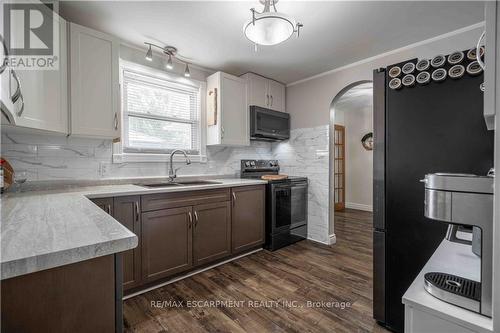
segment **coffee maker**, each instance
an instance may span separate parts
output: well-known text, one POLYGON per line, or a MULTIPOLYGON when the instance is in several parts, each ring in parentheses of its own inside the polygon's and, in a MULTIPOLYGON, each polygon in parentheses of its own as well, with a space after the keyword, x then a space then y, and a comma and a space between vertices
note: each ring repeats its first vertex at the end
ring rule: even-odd
MULTIPOLYGON (((425 275, 424 287, 432 295, 445 301, 481 314, 490 317, 492 316, 492 268, 493 190, 494 177, 490 176, 480 176, 467 174, 435 173, 426 175, 424 180, 425 186, 425 202, 424 215, 430 219, 447 223, 455 227, 448 229, 456 231, 458 226, 472 227, 474 235, 473 240, 476 244, 470 248, 475 254, 481 257, 481 264, 480 281, 475 281, 443 272, 430 272, 425 275)), ((451 231, 446 235, 450 241, 462 242, 455 237, 455 232, 451 231)))

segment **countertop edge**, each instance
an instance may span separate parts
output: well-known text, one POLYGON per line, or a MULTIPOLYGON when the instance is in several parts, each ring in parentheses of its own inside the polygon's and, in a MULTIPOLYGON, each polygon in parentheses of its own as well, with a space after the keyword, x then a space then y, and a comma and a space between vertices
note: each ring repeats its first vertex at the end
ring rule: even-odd
MULTIPOLYGON (((1 271, 0 280, 3 280, 58 267, 83 261, 107 255, 118 253, 135 248, 138 244, 138 237, 127 229, 129 235, 120 238, 96 242, 86 245, 79 245, 73 248, 63 249, 58 251, 36 254, 32 256, 17 258, 7 261, 2 261, 0 265, 1 271)), ((80 189, 76 188, 66 193, 88 200, 99 198, 166 193, 236 187, 268 184, 267 181, 255 179, 228 179, 221 179, 222 184, 208 184, 189 186, 180 186, 177 188, 158 188, 154 189, 144 188, 134 185, 116 185, 116 189, 110 188, 110 185, 98 186, 94 186, 80 189)), ((54 190, 45 193, 42 191, 39 195, 55 195, 67 192, 54 190)), ((110 223, 117 223, 121 226, 123 225, 110 216, 110 223)), ((95 212, 104 214, 98 206, 95 206, 95 212)))
POLYGON ((429 314, 436 316, 445 320, 481 333, 493 333, 493 323, 492 319, 479 314, 445 302, 436 298, 428 293, 424 288, 424 274, 431 271, 431 267, 444 260, 449 259, 450 247, 454 247, 458 248, 470 246, 466 245, 452 243, 444 239, 402 297, 402 303, 429 314), (430 303, 435 303, 434 306, 430 303))

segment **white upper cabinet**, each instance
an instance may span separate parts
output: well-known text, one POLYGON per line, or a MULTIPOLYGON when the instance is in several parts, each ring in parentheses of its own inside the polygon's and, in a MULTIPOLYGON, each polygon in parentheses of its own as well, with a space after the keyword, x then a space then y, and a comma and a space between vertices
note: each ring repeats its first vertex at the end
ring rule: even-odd
POLYGON ((247 146, 250 144, 249 139, 249 113, 247 107, 247 89, 246 80, 232 75, 221 72, 217 72, 207 78, 207 145, 247 146))
POLYGON ((270 80, 268 80, 269 88, 269 95, 270 97, 269 108, 274 110, 279 111, 285 112, 285 86, 282 84, 276 81, 270 80))
MULTIPOLYGON (((12 72, 8 67, 2 75, 2 84, 8 84, 8 95, 1 98, 13 96, 19 87, 20 97, 17 101, 13 110, 13 115, 16 126, 31 129, 67 134, 68 130, 67 58, 67 24, 65 20, 48 10, 42 14, 48 19, 53 18, 54 23, 59 29, 57 44, 58 52, 58 69, 54 70, 46 69, 35 69, 29 70, 15 69, 12 72)), ((24 31, 21 24, 18 31, 24 31)), ((3 129, 8 130, 8 127, 3 129)))
POLYGON ((71 23, 70 28, 70 93, 71 99, 70 108, 71 120, 70 135, 103 138, 116 138, 120 137, 119 58, 119 41, 111 36, 88 28, 71 23))
POLYGON ((248 106, 253 105, 278 111, 285 112, 285 85, 273 80, 251 73, 247 73, 242 76, 247 82, 248 96, 248 106))

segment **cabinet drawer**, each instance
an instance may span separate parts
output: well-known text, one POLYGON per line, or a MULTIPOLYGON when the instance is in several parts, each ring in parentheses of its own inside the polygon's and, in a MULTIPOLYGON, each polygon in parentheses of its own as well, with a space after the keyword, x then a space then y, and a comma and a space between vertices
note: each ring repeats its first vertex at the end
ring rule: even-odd
POLYGON ((201 204, 225 201, 230 200, 230 188, 222 188, 224 189, 203 190, 191 191, 145 195, 141 197, 141 206, 143 212, 179 207, 192 206, 201 204))

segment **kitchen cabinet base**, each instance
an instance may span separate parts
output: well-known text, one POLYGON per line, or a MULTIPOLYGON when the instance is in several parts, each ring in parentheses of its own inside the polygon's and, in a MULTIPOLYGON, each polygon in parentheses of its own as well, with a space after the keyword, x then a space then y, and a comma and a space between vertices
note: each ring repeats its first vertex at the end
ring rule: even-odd
POLYGON ((181 273, 165 278, 133 288, 124 291, 124 300, 144 293, 154 289, 160 288, 164 286, 181 280, 189 277, 203 272, 238 259, 252 254, 259 251, 263 250, 262 246, 260 245, 246 251, 242 253, 235 254, 219 260, 205 265, 199 266, 189 271, 185 271, 181 273))
MULTIPOLYGON (((115 255, 109 255, 85 261, 20 276, 1 281, 1 332, 49 332, 53 333, 62 332, 120 332, 122 316, 121 302, 117 302, 117 298, 121 298, 121 283, 116 282, 115 269, 115 255)), ((119 254, 117 257, 119 267, 119 254)))

